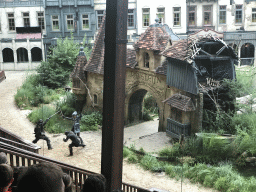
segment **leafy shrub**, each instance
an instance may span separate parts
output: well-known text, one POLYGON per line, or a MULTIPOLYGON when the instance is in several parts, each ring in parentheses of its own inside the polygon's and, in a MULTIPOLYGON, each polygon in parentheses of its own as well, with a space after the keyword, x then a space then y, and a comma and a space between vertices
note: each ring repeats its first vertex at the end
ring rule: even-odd
POLYGON ((146 152, 143 148, 142 146, 139 150, 139 152, 143 153, 141 154, 146 154, 146 152))
POLYGON ((157 159, 155 159, 157 158, 149 155, 145 155, 141 160, 140 163, 144 169, 145 168, 147 170, 152 170, 156 169, 155 170, 160 168, 161 166, 157 159))
POLYGON ((126 147, 124 147, 123 150, 123 158, 125 158, 129 156, 131 154, 129 153, 133 153, 126 147))
POLYGON ((150 114, 150 112, 148 110, 144 110, 143 115, 143 120, 146 121, 150 121, 154 119, 150 114))
POLYGON ((102 116, 100 112, 94 112, 89 115, 83 115, 80 122, 81 128, 82 131, 86 131, 90 130, 94 131, 98 130, 98 125, 102 124, 102 116))
POLYGON ((146 109, 147 111, 155 114, 158 114, 158 107, 156 101, 156 99, 148 92, 147 92, 144 98, 144 110, 146 109))
POLYGON ((42 74, 42 78, 43 84, 53 89, 62 87, 68 82, 70 73, 72 71, 76 61, 76 58, 79 52, 79 45, 74 40, 73 34, 72 33, 70 38, 66 37, 63 41, 60 37, 57 41, 57 45, 54 47, 50 48, 50 52, 52 52, 52 54, 48 54, 48 56, 47 61, 42 61, 41 65, 38 67, 37 72, 42 74))
POLYGON ((71 117, 73 112, 76 111, 77 100, 76 95, 70 92, 66 92, 62 99, 56 103, 56 108, 57 110, 61 110, 62 114, 66 116, 71 117))
MULTIPOLYGON (((63 120, 58 114, 56 114, 48 121, 44 127, 47 132, 52 133, 63 133, 67 130, 71 130, 72 126, 72 122, 63 120)), ((41 107, 36 109, 31 112, 28 116, 29 120, 33 123, 35 124, 37 123, 39 119, 43 119, 43 121, 44 121, 52 115, 55 114, 55 110, 52 108, 47 106, 43 106, 41 107)))
POLYGON ((138 157, 135 155, 137 154, 131 153, 130 154, 128 157, 128 162, 131 163, 137 163, 138 161, 138 157))
POLYGON ((214 186, 216 189, 224 192, 228 190, 229 186, 229 182, 228 182, 226 177, 221 177, 219 178, 218 178, 214 185, 214 186))

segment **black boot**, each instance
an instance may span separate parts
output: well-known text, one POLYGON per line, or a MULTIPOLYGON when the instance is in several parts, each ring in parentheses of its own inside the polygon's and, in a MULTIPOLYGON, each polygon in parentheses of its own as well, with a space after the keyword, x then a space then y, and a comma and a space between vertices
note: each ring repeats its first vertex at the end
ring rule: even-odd
POLYGON ((69 148, 70 152, 70 155, 68 156, 73 156, 73 152, 72 147, 69 148))
POLYGON ((50 143, 50 142, 51 141, 47 142, 48 150, 49 150, 53 149, 50 143))

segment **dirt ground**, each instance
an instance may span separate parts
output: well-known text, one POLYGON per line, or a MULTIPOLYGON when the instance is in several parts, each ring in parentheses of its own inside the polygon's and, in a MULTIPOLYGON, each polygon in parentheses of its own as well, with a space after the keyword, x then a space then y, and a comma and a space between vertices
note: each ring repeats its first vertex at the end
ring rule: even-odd
MULTIPOLYGON (((40 140, 37 145, 41 146, 40 154, 87 170, 94 172, 100 173, 101 157, 101 131, 93 132, 88 132, 82 132, 81 136, 85 142, 86 146, 85 148, 74 148, 74 156, 68 157, 69 152, 68 147, 69 142, 63 142, 64 134, 47 134, 51 141, 54 150, 48 150, 47 147, 46 142, 40 140)), ((14 96, 18 87, 22 84, 28 72, 14 71, 5 71, 7 79, 0 84, 0 126, 20 136, 27 140, 32 141, 34 138, 33 129, 34 131, 34 126, 26 117, 29 111, 23 111, 17 108, 14 101, 14 96)), ((176 181, 175 179, 171 179, 167 176, 163 174, 157 174, 144 170, 137 164, 130 164, 124 159, 123 166, 123 181, 131 184, 150 189, 155 188, 165 191, 176 192, 180 192, 182 187, 182 192, 203 192, 216 191, 211 189, 203 187, 198 184, 191 184, 188 180, 184 180, 181 187, 181 181, 176 181)), ((147 136, 142 139, 141 142, 147 149, 147 143, 157 142, 157 138, 147 136)))

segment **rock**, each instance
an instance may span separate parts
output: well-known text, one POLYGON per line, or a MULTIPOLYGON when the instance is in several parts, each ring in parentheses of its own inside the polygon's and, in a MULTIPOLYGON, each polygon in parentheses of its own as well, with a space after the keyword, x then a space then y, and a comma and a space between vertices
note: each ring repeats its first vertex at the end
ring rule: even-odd
POLYGON ((256 162, 256 157, 247 157, 245 161, 249 163, 251 163, 256 162))

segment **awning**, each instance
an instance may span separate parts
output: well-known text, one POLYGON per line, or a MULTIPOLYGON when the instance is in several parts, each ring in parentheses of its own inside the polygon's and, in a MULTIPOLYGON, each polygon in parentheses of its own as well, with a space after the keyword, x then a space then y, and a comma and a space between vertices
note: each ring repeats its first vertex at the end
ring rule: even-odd
POLYGON ((161 101, 171 106, 181 110, 184 111, 195 111, 195 107, 193 103, 191 98, 190 97, 179 94, 175 94, 173 95, 169 98, 163 101, 161 101))

